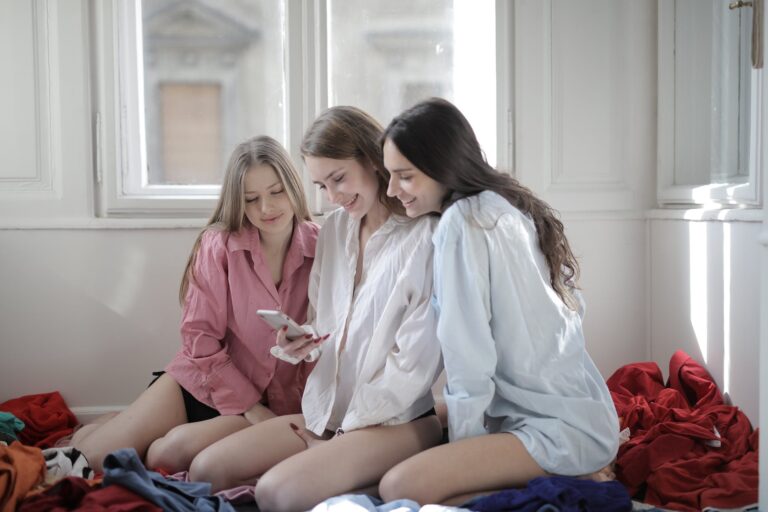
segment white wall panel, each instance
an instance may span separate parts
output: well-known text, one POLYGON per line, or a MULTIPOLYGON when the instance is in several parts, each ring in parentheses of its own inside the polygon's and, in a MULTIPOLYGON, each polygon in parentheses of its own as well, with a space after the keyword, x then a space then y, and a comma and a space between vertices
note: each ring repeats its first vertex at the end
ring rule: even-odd
POLYGON ((71 407, 96 407, 123 406, 129 404, 148 383, 151 371, 162 369, 181 344, 178 329, 181 311, 177 298, 179 280, 197 229, 173 230, 88 229, 84 230, 0 230, 0 280, 3 284, 0 328, 0 401, 20 395, 60 390, 71 407))
POLYGON ((10 0, 0 3, 0 62, 4 63, 0 84, 0 217, 5 221, 22 218, 49 218, 53 216, 82 217, 89 214, 92 209, 91 185, 92 167, 90 148, 91 140, 89 103, 88 30, 87 0, 10 0))
POLYGON ((646 302, 646 270, 647 266, 646 239, 646 221, 642 219, 589 219, 567 216, 564 219, 569 240, 581 266, 580 286, 586 303, 584 330, 588 352, 606 379, 621 365, 649 359, 648 342, 649 338, 646 302))
POLYGON ((515 169, 519 178, 557 208, 564 211, 594 211, 639 210, 648 207, 651 195, 648 177, 655 164, 655 32, 648 29, 655 24, 655 4, 605 0, 574 1, 518 1, 515 14, 516 112, 515 169))
POLYGON ((53 171, 49 157, 51 150, 51 123, 48 93, 50 80, 48 43, 49 39, 49 22, 48 3, 37 0, 11 0, 0 3, 0 60, 3 64, 4 79, 0 81, 0 109, 4 119, 0 124, 0 191, 52 191, 51 179, 53 171))
POLYGON ((761 309, 757 277, 760 271, 758 244, 760 222, 714 222, 650 220, 651 267, 651 356, 667 375, 669 359, 677 349, 682 349, 695 359, 705 364, 722 391, 727 391, 735 404, 742 408, 754 423, 758 425, 758 388, 759 362, 758 358, 761 309))

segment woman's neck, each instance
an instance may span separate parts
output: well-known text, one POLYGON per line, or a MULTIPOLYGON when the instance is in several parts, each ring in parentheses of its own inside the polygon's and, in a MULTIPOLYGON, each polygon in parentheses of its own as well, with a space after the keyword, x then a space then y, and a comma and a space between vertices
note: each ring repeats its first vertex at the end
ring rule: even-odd
POLYGON ((371 208, 362 219, 361 224, 361 228, 367 232, 372 233, 379 229, 387 220, 390 216, 390 212, 383 203, 377 200, 371 208))
POLYGON ((260 230, 259 233, 262 250, 266 255, 284 255, 287 251, 289 245, 293 235, 294 223, 292 223, 289 229, 281 233, 268 233, 260 230))

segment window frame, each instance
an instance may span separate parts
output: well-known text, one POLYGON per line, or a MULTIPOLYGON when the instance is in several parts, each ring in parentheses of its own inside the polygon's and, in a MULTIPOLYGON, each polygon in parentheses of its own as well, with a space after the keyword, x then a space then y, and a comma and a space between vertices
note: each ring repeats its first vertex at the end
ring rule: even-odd
MULTIPOLYGON (((93 0, 94 67, 93 82, 95 111, 93 117, 96 194, 95 201, 97 215, 103 217, 207 218, 215 207, 220 187, 216 185, 137 185, 146 159, 146 144, 143 115, 136 107, 143 99, 143 71, 139 46, 135 40, 141 0, 93 0)), ((319 217, 331 207, 306 173, 298 149, 305 129, 328 104, 327 0, 309 0, 300 2, 284 1, 282 5, 284 81, 283 86, 283 133, 275 135, 285 146, 300 169, 312 212, 319 217)), ((513 161, 512 88, 511 34, 513 9, 506 0, 496 0, 497 104, 497 164, 500 169, 509 169, 513 161)))
POLYGON ((676 182, 675 97, 676 50, 675 39, 678 28, 676 24, 676 1, 658 0, 658 95, 657 110, 658 114, 657 165, 657 200, 661 208, 689 206, 715 205, 719 207, 742 207, 757 208, 761 206, 760 187, 760 171, 761 161, 759 153, 760 142, 764 129, 760 115, 763 99, 763 69, 751 69, 748 91, 750 104, 748 109, 749 139, 746 143, 746 150, 738 149, 740 156, 747 158, 747 175, 733 173, 725 180, 715 180, 715 169, 693 169, 688 171, 707 178, 708 182, 696 185, 684 185, 676 182))

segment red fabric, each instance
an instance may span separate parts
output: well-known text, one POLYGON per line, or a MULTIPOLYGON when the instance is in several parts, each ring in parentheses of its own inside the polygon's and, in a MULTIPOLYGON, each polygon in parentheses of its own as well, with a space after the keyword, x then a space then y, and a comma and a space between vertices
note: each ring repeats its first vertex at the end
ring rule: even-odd
POLYGON ((630 428, 630 440, 620 447, 616 463, 618 479, 625 484, 631 494, 652 505, 684 511, 698 511, 705 507, 734 508, 757 503, 758 473, 758 429, 753 430, 748 419, 737 407, 724 405, 722 395, 707 370, 682 351, 677 351, 671 359, 668 384, 664 385, 661 371, 654 362, 636 363, 619 368, 607 381, 623 428, 630 428), (719 441, 720 447, 710 446, 719 441), (716 437, 715 428, 721 437, 716 437))
POLYGON ((70 410, 59 392, 51 392, 42 394, 28 395, 13 399, 0 404, 0 411, 10 412, 25 423, 25 427, 18 435, 19 440, 26 445, 48 448, 53 446, 57 440, 71 434, 78 422, 75 416, 70 410))
POLYGON ((72 510, 76 508, 80 503, 85 495, 95 490, 87 481, 81 478, 73 477, 65 477, 57 482, 53 485, 45 490, 36 494, 29 496, 21 502, 17 512, 34 512, 72 510))
POLYGON ((111 511, 120 512, 162 512, 162 509, 147 501, 141 497, 119 485, 112 485, 105 487, 92 487, 85 479, 74 477, 66 477, 48 489, 41 493, 29 497, 22 502, 16 512, 56 512, 72 510, 95 512, 111 511))

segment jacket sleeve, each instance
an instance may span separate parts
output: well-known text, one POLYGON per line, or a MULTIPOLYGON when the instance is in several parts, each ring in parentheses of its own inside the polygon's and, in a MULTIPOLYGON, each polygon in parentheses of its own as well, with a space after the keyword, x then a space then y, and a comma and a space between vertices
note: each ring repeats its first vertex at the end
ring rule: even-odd
POLYGON ((425 242, 414 249, 407 273, 400 276, 400 280, 409 283, 401 292, 407 296, 401 298, 404 310, 400 321, 394 331, 394 341, 387 353, 383 368, 372 379, 359 384, 350 404, 349 411, 342 424, 342 428, 347 431, 384 423, 402 414, 418 400, 428 395, 431 402, 431 388, 442 368, 440 345, 436 335, 437 317, 431 303, 432 289, 432 242, 428 237, 425 242))
POLYGON ((261 399, 261 395, 250 380, 243 375, 233 363, 229 354, 229 348, 224 341, 228 322, 229 300, 227 250, 220 232, 210 231, 203 236, 194 264, 194 277, 190 279, 181 325, 182 347, 181 355, 191 361, 198 370, 202 390, 209 395, 209 400, 221 414, 240 414, 247 410, 261 399))
POLYGON ((435 272, 436 302, 439 310, 438 335, 442 347, 447 379, 444 394, 448 414, 449 438, 454 440, 486 434, 485 413, 491 402, 495 392, 494 374, 497 363, 496 346, 490 324, 491 317, 489 252, 487 243, 480 227, 465 224, 448 233, 442 242, 436 245, 435 272))

